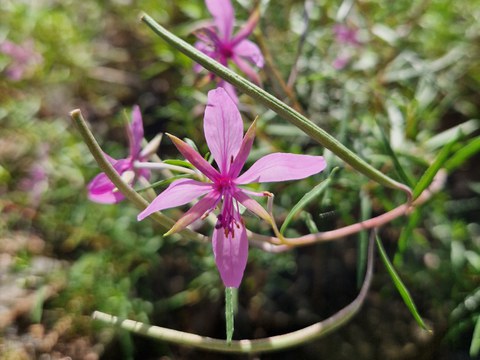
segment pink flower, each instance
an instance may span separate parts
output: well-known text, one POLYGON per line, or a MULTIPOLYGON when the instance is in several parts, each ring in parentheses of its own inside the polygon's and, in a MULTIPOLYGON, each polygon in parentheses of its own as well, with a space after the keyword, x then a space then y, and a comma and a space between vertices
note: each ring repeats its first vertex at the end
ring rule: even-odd
POLYGON ((334 26, 333 30, 335 34, 336 40, 338 43, 342 44, 346 44, 356 46, 360 45, 361 43, 358 39, 358 31, 356 28, 352 28, 342 24, 338 24, 334 26))
POLYGON ((43 61, 42 56, 34 50, 34 43, 30 40, 19 45, 5 39, 0 45, 0 52, 10 57, 13 61, 6 67, 5 73, 7 77, 14 81, 18 81, 22 79, 27 71, 43 61))
MULTIPOLYGON (((112 158, 108 155, 104 154, 118 173, 131 185, 139 179, 144 178, 148 180, 150 177, 150 171, 146 169, 138 169, 133 165, 137 161, 145 161, 152 153, 156 151, 156 147, 147 146, 142 152, 141 144, 144 134, 142 117, 138 106, 134 106, 132 112, 132 122, 127 128, 127 132, 129 143, 129 155, 127 158, 118 160, 112 158)), ((111 182, 105 173, 100 173, 87 185, 88 194, 88 198, 93 201, 98 203, 109 204, 117 203, 124 199, 123 195, 119 192, 115 185, 111 182)))
POLYGON ((30 167, 26 177, 21 180, 18 187, 27 194, 31 206, 35 208, 39 206, 43 195, 48 189, 49 185, 48 178, 49 160, 48 156, 49 150, 48 144, 41 144, 38 150, 38 156, 34 163, 30 167))
MULTIPOLYGON (((206 0, 206 5, 213 18, 213 23, 214 27, 208 27, 203 29, 196 34, 199 40, 195 45, 196 48, 225 66, 228 66, 228 61, 232 60, 238 67, 243 72, 253 81, 259 85, 260 79, 258 75, 251 65, 262 68, 264 64, 264 59, 260 50, 257 45, 247 39, 255 27, 258 21, 258 12, 254 13, 246 24, 233 36, 233 28, 235 20, 234 10, 230 0, 206 0)), ((219 85, 225 88, 230 96, 237 102, 237 97, 234 87, 225 81, 220 81, 219 85)), ((194 68, 198 73, 201 70, 201 66, 197 63, 194 68)))
POLYGON ((214 210, 219 204, 221 209, 212 236, 212 244, 216 263, 225 287, 239 287, 247 261, 248 243, 245 226, 240 214, 240 204, 260 217, 271 223, 272 219, 266 210, 249 195, 265 196, 265 193, 254 193, 239 186, 252 183, 277 182, 304 178, 322 171, 327 166, 322 156, 299 155, 284 153, 275 153, 264 156, 255 162, 250 169, 240 175, 253 143, 255 132, 255 121, 250 127, 243 138, 243 124, 239 111, 233 101, 222 87, 208 92, 208 101, 204 117, 204 132, 208 147, 218 167, 218 171, 190 146, 173 135, 168 135, 183 156, 208 178, 209 182, 201 182, 190 179, 175 180, 169 187, 156 197, 146 209, 138 215, 138 220, 142 220, 154 212, 183 205, 199 197, 204 196, 179 219, 166 235, 177 232, 214 210))
POLYGON ((334 26, 333 30, 337 44, 341 46, 340 52, 332 64, 335 69, 340 70, 347 66, 350 61, 352 57, 352 49, 362 45, 358 38, 358 31, 356 28, 348 27, 347 25, 339 24, 334 26))

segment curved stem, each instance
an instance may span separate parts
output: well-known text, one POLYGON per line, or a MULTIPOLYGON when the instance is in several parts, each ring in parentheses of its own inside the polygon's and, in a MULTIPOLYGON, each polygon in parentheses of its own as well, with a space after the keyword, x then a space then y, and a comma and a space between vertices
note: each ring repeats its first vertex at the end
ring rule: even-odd
POLYGON ((432 183, 429 188, 424 191, 416 200, 411 203, 403 204, 387 212, 376 217, 337 229, 329 231, 305 235, 300 237, 292 238, 269 236, 248 232, 247 234, 250 240, 252 240, 254 245, 259 247, 269 252, 281 252, 289 250, 293 247, 310 245, 319 242, 331 241, 357 233, 361 231, 380 227, 390 222, 399 217, 406 215, 411 212, 414 207, 419 206, 428 200, 431 196, 442 188, 446 178, 446 171, 439 171, 435 179, 432 183), (259 246, 262 241, 270 244, 272 246, 259 246))
POLYGON ((148 15, 144 14, 141 19, 158 35, 175 48, 203 66, 208 70, 237 87, 250 96, 263 104, 300 129, 313 139, 334 153, 348 164, 361 173, 380 184, 392 188, 402 190, 407 194, 408 200, 410 203, 412 191, 409 187, 394 180, 373 167, 346 147, 332 136, 305 117, 272 95, 196 49, 164 28, 148 15))
MULTIPOLYGON (((103 152, 94 137, 82 115, 81 111, 78 108, 70 112, 70 115, 81 135, 100 168, 125 197, 141 210, 145 209, 150 204, 142 197, 131 187, 123 180, 103 154, 103 152)), ((156 212, 150 216, 166 229, 170 229, 175 223, 175 221, 168 217, 158 212, 156 212)), ((204 241, 208 238, 191 230, 185 229, 180 234, 187 238, 199 241, 204 241)))
POLYGON ((134 333, 163 341, 167 341, 181 345, 214 351, 229 353, 255 353, 273 351, 296 346, 315 340, 324 336, 337 329, 349 321, 360 309, 364 302, 372 279, 373 269, 374 240, 376 232, 372 231, 369 244, 367 273, 361 289, 355 300, 332 316, 322 321, 296 331, 281 335, 261 339, 249 340, 235 340, 228 343, 225 340, 206 337, 162 327, 153 326, 131 320, 119 318, 102 312, 96 311, 92 314, 93 319, 109 324, 114 325, 134 333))

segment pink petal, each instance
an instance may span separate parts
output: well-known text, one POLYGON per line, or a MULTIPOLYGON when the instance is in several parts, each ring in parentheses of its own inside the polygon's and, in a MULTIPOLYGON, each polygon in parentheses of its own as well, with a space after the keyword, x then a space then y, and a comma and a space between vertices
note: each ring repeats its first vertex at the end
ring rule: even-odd
POLYGON ((183 205, 203 195, 212 190, 212 184, 204 183, 189 179, 180 179, 171 183, 168 188, 158 195, 147 208, 140 213, 137 218, 139 222, 151 214, 158 211, 183 205))
POLYGON ((212 238, 212 245, 216 264, 223 282, 226 287, 233 287, 238 288, 240 285, 246 265, 248 256, 248 241, 244 225, 240 223, 240 228, 232 234, 230 233, 226 237, 223 228, 215 229, 212 238))
POLYGON ((333 61, 332 65, 336 70, 340 70, 346 67, 348 64, 350 60, 350 55, 340 55, 333 61))
POLYGON ((285 153, 274 153, 265 156, 256 161, 247 171, 235 180, 235 184, 244 184, 260 182, 275 182, 302 179, 320 172, 326 168, 326 162, 322 156, 301 155, 285 153))
POLYGON ((206 0, 206 5, 209 11, 213 17, 216 25, 218 29, 221 40, 226 41, 230 39, 232 34, 234 22, 235 21, 234 14, 234 10, 230 0, 206 0))
POLYGON ((239 189, 239 190, 234 193, 233 197, 249 210, 261 218, 267 221, 271 221, 271 217, 265 209, 256 201, 248 196, 244 191, 239 189))
POLYGON ((239 43, 245 39, 252 33, 258 22, 260 18, 260 12, 258 8, 256 8, 252 14, 250 16, 248 20, 240 29, 235 35, 232 40, 231 42, 234 46, 235 45, 239 43))
POLYGON ((178 232, 182 230, 192 223, 200 218, 215 208, 221 199, 221 194, 216 191, 210 191, 206 196, 201 199, 186 212, 174 225, 165 235, 169 235, 178 232))
POLYGON ((237 104, 238 106, 239 101, 235 88, 233 85, 223 80, 218 83, 218 86, 224 89, 230 97, 236 106, 237 104))
MULTIPOLYGON (((204 41, 200 40, 195 43, 195 48, 208 56, 212 58, 216 58, 216 53, 212 50, 212 46, 208 45, 204 41)), ((198 73, 203 69, 205 69, 200 64, 196 63, 194 65, 194 70, 197 74, 198 73)))
POLYGON ((256 71, 249 65, 247 61, 243 60, 240 56, 234 56, 232 59, 233 61, 243 73, 245 73, 250 80, 257 84, 260 84, 261 82, 260 78, 256 71))
MULTIPOLYGON (((104 204, 110 204, 117 203, 124 199, 123 195, 116 188, 116 187, 107 176, 105 173, 100 173, 87 185, 88 197, 91 201, 104 204)), ((121 175, 126 171, 131 169, 131 161, 127 159, 116 160, 105 154, 107 158, 119 175, 121 175)))
POLYGON ((238 177, 247 159, 252 147, 253 142, 255 137, 256 123, 256 118, 247 131, 242 141, 240 149, 231 166, 230 171, 230 177, 234 179, 238 177))
POLYGON ((204 117, 204 131, 206 140, 209 148, 222 174, 227 173, 231 164, 239 150, 242 142, 243 130, 243 123, 238 108, 224 89, 220 87, 208 92, 208 101, 204 117))
POLYGON ((105 173, 100 173, 91 181, 87 188, 88 192, 88 199, 94 202, 102 204, 114 204, 119 202, 125 198, 120 191, 114 191, 115 186, 108 178, 105 173))
POLYGON ((139 154, 141 150, 142 142, 144 135, 144 133, 142 117, 139 106, 135 105, 132 110, 132 119, 130 124, 127 128, 127 134, 129 139, 130 149, 130 156, 135 159, 139 154))
POLYGON ((214 169, 210 163, 209 163, 199 154, 190 146, 186 143, 178 138, 172 135, 167 133, 167 134, 177 148, 188 161, 199 170, 206 176, 211 180, 214 181, 220 177, 219 173, 214 169))
POLYGON ((234 47, 234 51, 235 55, 242 57, 249 61, 253 64, 260 68, 264 67, 264 59, 262 54, 258 46, 252 42, 248 40, 243 40, 234 47))

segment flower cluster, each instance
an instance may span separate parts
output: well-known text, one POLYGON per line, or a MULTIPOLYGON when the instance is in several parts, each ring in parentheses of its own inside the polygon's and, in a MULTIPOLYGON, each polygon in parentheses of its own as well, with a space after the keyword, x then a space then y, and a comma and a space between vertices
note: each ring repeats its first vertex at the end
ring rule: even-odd
MULTIPOLYGON (((324 157, 283 153, 273 153, 260 158, 247 170, 242 173, 255 137, 256 121, 253 122, 245 134, 241 116, 237 107, 238 99, 232 86, 220 81, 220 87, 209 92, 203 123, 205 139, 215 163, 215 167, 184 141, 173 135, 167 134, 179 151, 197 171, 183 169, 186 174, 198 176, 202 181, 192 178, 176 179, 162 192, 138 216, 139 221, 158 211, 193 203, 190 209, 184 213, 165 235, 179 232, 194 222, 216 212, 216 219, 211 239, 216 264, 225 287, 239 287, 246 266, 249 246, 246 227, 240 211, 244 208, 271 224, 276 232, 276 226, 272 217, 253 197, 272 196, 267 192, 254 192, 243 187, 247 184, 285 181, 302 179, 322 171, 326 166, 324 157)), ((229 0, 206 0, 207 7, 214 19, 213 26, 204 28, 197 35, 200 41, 196 43, 196 47, 225 66, 231 60, 256 83, 260 81, 251 64, 262 68, 264 61, 261 52, 255 44, 246 39, 253 30, 258 20, 258 12, 254 13, 246 24, 233 36, 234 10, 229 0)), ((139 108, 135 106, 132 113, 132 121, 127 130, 130 146, 129 156, 118 161, 104 154, 117 172, 130 184, 140 179, 149 180, 151 169, 169 167, 178 171, 179 167, 163 163, 150 163, 146 161, 159 144, 142 149, 143 127, 139 108)), ((88 186, 89 199, 101 203, 115 203, 123 199, 122 195, 103 172, 94 178, 88 186)))

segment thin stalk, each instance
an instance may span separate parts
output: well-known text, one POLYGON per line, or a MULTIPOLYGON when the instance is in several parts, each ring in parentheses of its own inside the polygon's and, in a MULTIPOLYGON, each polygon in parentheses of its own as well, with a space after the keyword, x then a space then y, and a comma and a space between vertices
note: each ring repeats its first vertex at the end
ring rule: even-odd
MULTIPOLYGON (((81 135, 83 139, 96 161, 101 170, 102 170, 122 194, 138 208, 142 210, 146 208, 150 203, 142 197, 130 186, 124 181, 103 154, 103 152, 98 143, 95 139, 79 109, 77 109, 70 112, 70 115, 81 135)), ((166 229, 170 229, 175 224, 174 220, 158 212, 151 215, 153 219, 166 229)), ((204 236, 188 229, 186 229, 179 233, 186 238, 201 241, 207 240, 208 239, 204 236)))
POLYGON ((300 129, 309 136, 334 153, 352 167, 369 178, 382 185, 392 188, 402 190, 407 194, 409 203, 412 197, 412 192, 409 187, 396 181, 374 168, 346 147, 332 136, 305 117, 272 95, 251 82, 232 71, 198 50, 163 27, 148 15, 144 14, 141 19, 158 35, 172 46, 200 64, 209 71, 213 73, 237 87, 242 91, 266 106, 291 123, 300 129))
POLYGON ((248 238, 256 244, 262 241, 269 243, 275 247, 268 247, 262 247, 265 251, 272 252, 279 252, 286 251, 294 247, 310 245, 315 243, 335 240, 349 236, 364 230, 380 227, 402 216, 409 214, 415 207, 419 206, 431 198, 431 196, 442 188, 446 178, 446 172, 442 171, 437 174, 436 179, 432 182, 431 186, 422 193, 416 200, 411 203, 403 204, 383 214, 376 217, 337 229, 329 231, 310 234, 299 237, 292 238, 269 236, 258 234, 251 232, 247 232, 248 238))
POLYGON ((154 326, 127 319, 122 319, 102 312, 96 311, 92 314, 93 319, 100 321, 104 323, 117 326, 125 330, 162 341, 168 341, 176 344, 214 351, 229 353, 254 353, 275 351, 300 345, 320 338, 339 328, 348 322, 360 309, 363 304, 371 282, 373 271, 374 238, 375 233, 373 231, 370 239, 367 271, 363 285, 356 299, 348 305, 329 318, 299 330, 285 334, 261 339, 249 340, 235 340, 230 342, 220 339, 216 339, 162 327, 154 326))
POLYGON ((193 175, 197 176, 199 174, 195 171, 184 167, 169 164, 152 162, 145 162, 135 161, 134 163, 134 167, 138 169, 160 170, 168 169, 174 171, 181 172, 186 174, 193 175))

